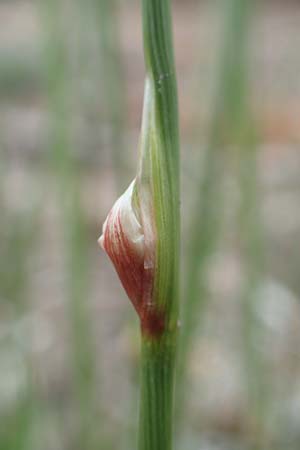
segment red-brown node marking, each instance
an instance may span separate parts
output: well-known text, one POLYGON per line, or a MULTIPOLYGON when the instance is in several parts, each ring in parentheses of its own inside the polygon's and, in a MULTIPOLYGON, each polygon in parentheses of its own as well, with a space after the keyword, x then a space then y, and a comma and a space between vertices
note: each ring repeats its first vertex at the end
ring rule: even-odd
POLYGON ((165 327, 165 319, 163 311, 157 311, 152 308, 150 310, 148 306, 148 308, 143 308, 140 314, 141 326, 142 333, 147 336, 153 339, 157 339, 161 337, 164 331, 165 327))

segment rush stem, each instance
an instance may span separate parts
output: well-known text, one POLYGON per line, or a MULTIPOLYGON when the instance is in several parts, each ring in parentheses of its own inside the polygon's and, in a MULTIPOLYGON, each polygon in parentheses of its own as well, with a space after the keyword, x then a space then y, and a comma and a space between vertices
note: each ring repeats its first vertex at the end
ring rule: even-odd
POLYGON ((138 450, 172 450, 173 403, 174 389, 174 376, 178 329, 179 255, 180 217, 179 212, 179 148, 177 92, 171 28, 170 5, 169 0, 141 0, 142 4, 144 48, 146 71, 145 117, 151 118, 143 123, 142 138, 145 143, 142 149, 142 160, 140 176, 141 181, 150 179, 154 201, 154 213, 157 239, 153 296, 154 305, 164 314, 164 328, 162 333, 155 337, 142 333, 141 380, 138 450), (155 144, 151 145, 152 137, 155 144))

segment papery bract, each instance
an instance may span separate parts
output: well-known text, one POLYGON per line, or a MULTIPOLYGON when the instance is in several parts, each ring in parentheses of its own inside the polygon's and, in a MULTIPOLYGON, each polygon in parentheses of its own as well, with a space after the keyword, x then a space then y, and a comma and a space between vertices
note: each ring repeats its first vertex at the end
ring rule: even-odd
POLYGON ((121 197, 116 202, 110 212, 103 226, 103 233, 99 240, 100 244, 112 261, 114 265, 126 292, 137 310, 142 296, 142 282, 144 262, 144 237, 142 228, 138 217, 133 207, 133 192, 135 185, 134 180, 129 187, 121 197))
POLYGON ((99 240, 100 244, 112 261, 127 294, 139 314, 141 310, 143 299, 144 266, 145 244, 143 229, 138 212, 138 208, 133 206, 135 185, 135 179, 126 191, 116 202, 110 212, 103 226, 103 233, 99 240))
MULTIPOLYGON (((149 336, 157 337, 163 332, 164 326, 164 313, 158 309, 153 298, 153 289, 155 260, 155 235, 152 222, 150 208, 144 208, 143 215, 137 200, 136 185, 136 180, 134 180, 126 191, 116 202, 110 212, 103 226, 103 233, 99 240, 100 245, 106 252, 113 263, 125 290, 140 318, 142 330, 149 336), (147 236, 145 236, 145 229, 147 236)), ((151 202, 144 202, 149 206, 151 202)))

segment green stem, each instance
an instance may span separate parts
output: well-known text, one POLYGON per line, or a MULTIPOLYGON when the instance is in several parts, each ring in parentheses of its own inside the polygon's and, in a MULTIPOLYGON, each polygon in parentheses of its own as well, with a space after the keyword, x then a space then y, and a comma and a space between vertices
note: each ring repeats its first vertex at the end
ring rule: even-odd
POLYGON ((145 92, 144 118, 141 144, 142 148, 140 178, 140 194, 143 198, 143 189, 152 191, 156 231, 156 263, 154 292, 153 296, 158 307, 163 308, 166 315, 166 328, 176 328, 178 315, 178 278, 180 222, 179 213, 179 148, 177 94, 170 21, 169 0, 142 0, 145 62, 147 74, 145 92))
POLYGON ((69 51, 63 30, 58 19, 63 13, 59 0, 50 0, 41 4, 45 34, 46 53, 47 84, 49 107, 50 127, 50 145, 49 154, 57 186, 58 201, 60 205, 63 231, 66 281, 66 292, 68 303, 72 334, 72 352, 71 359, 77 408, 79 412, 79 423, 76 429, 79 448, 92 449, 95 436, 92 432, 93 428, 94 390, 95 386, 93 348, 86 302, 88 295, 89 278, 88 273, 88 246, 85 216, 81 201, 81 183, 79 167, 72 151, 73 147, 71 143, 72 127, 72 111, 70 107, 71 100, 78 92, 78 86, 74 84, 69 56, 69 51))
POLYGON ((100 58, 101 64, 100 73, 102 86, 101 91, 101 100, 105 114, 104 120, 108 120, 111 128, 110 142, 112 157, 112 162, 115 170, 116 184, 117 191, 121 192, 121 188, 124 184, 124 180, 126 173, 126 146, 124 137, 125 129, 125 101, 126 87, 124 81, 122 62, 120 56, 120 41, 118 33, 118 2, 115 0, 96 0, 94 3, 94 9, 99 25, 98 29, 100 45, 100 58))
POLYGON ((245 109, 245 67, 247 35, 250 4, 249 0, 229 0, 224 2, 224 37, 221 48, 219 67, 217 72, 216 87, 207 147, 204 157, 203 168, 203 174, 199 181, 197 195, 190 225, 185 296, 186 300, 183 306, 181 342, 178 376, 179 382, 178 419, 185 407, 186 395, 186 372, 190 353, 197 327, 201 326, 208 299, 208 274, 210 259, 215 250, 222 224, 222 204, 223 200, 222 181, 225 173, 226 153, 223 149, 230 143, 239 141, 244 129, 245 109))
POLYGON ((260 350, 257 346, 257 338, 262 332, 255 312, 258 300, 258 292, 262 282, 264 269, 263 228, 261 222, 261 214, 258 193, 257 152, 254 141, 245 142, 244 151, 240 154, 239 171, 239 178, 241 197, 241 201, 239 215, 240 237, 242 245, 242 255, 245 266, 244 282, 241 288, 240 297, 242 309, 242 328, 244 367, 246 377, 249 411, 249 415, 257 429, 252 439, 252 448, 257 450, 269 448, 267 424, 268 414, 270 407, 270 388, 272 381, 267 375, 267 365, 260 350))
POLYGON ((179 243, 180 224, 179 215, 179 148, 177 94, 172 39, 169 0, 142 0, 144 43, 144 50, 147 76, 146 81, 144 114, 141 145, 142 149, 141 164, 139 175, 139 194, 141 199, 150 186, 153 196, 153 203, 156 232, 156 253, 154 283, 152 301, 155 308, 164 314, 163 332, 157 336, 149 336, 143 332, 142 341, 142 358, 139 439, 139 450, 172 450, 173 397, 178 315, 179 243))
POLYGON ((172 418, 173 400, 175 349, 173 345, 157 345, 143 339, 142 346, 142 365, 141 372, 142 376, 141 393, 140 418, 139 441, 139 450, 168 450, 172 449, 172 418))

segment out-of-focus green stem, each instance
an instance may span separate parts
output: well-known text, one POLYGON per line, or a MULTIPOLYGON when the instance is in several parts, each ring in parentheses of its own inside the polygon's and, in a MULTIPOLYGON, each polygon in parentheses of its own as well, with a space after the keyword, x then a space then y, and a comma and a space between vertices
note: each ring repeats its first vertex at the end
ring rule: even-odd
POLYGON ((264 363, 262 359, 261 351, 257 343, 257 337, 260 333, 260 328, 257 321, 257 307, 258 291, 261 286, 264 266, 261 217, 258 201, 257 153, 254 143, 247 142, 241 152, 239 168, 239 182, 241 197, 239 214, 240 236, 245 269, 244 280, 240 296, 242 305, 242 326, 244 367, 246 376, 250 417, 255 431, 252 441, 253 449, 265 450, 269 448, 265 431, 265 420, 269 402, 264 363))
POLYGON ((244 118, 245 87, 244 82, 244 69, 245 47, 247 31, 249 0, 227 0, 223 3, 225 19, 224 36, 217 78, 211 125, 209 132, 207 148, 204 158, 203 169, 203 174, 200 179, 189 232, 187 271, 182 319, 182 327, 179 366, 179 376, 178 417, 183 413, 185 400, 185 379, 189 353, 191 349, 196 329, 201 321, 208 296, 208 271, 210 259, 216 245, 222 220, 222 201, 223 195, 222 184, 224 176, 226 159, 225 147, 239 136, 244 118))
POLYGON ((28 349, 30 336, 26 335, 26 342, 22 342, 22 348, 15 336, 18 324, 27 315, 29 292, 29 277, 28 262, 34 242, 35 228, 31 220, 23 213, 12 213, 5 203, 1 201, 1 248, 2 264, 0 268, 0 297, 4 306, 6 300, 14 314, 14 321, 11 325, 11 333, 10 337, 1 336, 0 347, 0 358, 7 352, 7 348, 11 347, 14 359, 22 353, 23 364, 20 369, 26 377, 26 381, 19 394, 2 414, 0 433, 0 448, 7 450, 24 450, 29 449, 34 426, 34 416, 37 403, 36 394, 32 378, 33 371, 31 366, 30 355, 23 355, 24 349, 28 349))
POLYGON ((101 94, 102 92, 101 103, 104 108, 106 118, 109 122, 111 131, 109 140, 112 151, 113 163, 115 171, 116 185, 118 192, 122 186, 126 171, 126 152, 124 134, 125 100, 125 91, 126 87, 122 75, 122 66, 119 46, 120 46, 118 27, 118 16, 117 12, 118 4, 118 0, 95 0, 95 11, 99 22, 98 26, 100 43, 100 60, 101 66, 100 70, 102 85, 101 94))
POLYGON ((179 240, 179 152, 177 94, 172 39, 169 0, 142 0, 144 48, 147 77, 145 93, 144 118, 141 145, 142 149, 139 179, 141 194, 144 186, 149 184, 153 197, 153 205, 156 228, 156 254, 153 296, 154 306, 164 313, 164 328, 161 335, 153 337, 143 334, 142 339, 142 358, 139 439, 139 450, 172 450, 172 428, 174 377, 178 314, 178 292, 179 240))
MULTIPOLYGON (((16 378, 15 390, 8 389, 7 397, 1 406, 0 449, 9 450, 29 450, 34 432, 35 418, 35 412, 37 404, 36 391, 32 380, 33 370, 31 364, 31 356, 29 351, 31 334, 27 333, 20 341, 20 323, 28 315, 30 291, 29 274, 29 264, 34 248, 36 232, 36 215, 34 210, 27 211, 15 209, 15 204, 11 205, 10 191, 5 190, 5 177, 10 176, 11 162, 7 152, 9 146, 2 142, 3 123, 0 127, 0 231, 1 253, 0 277, 1 325, 5 323, 8 317, 9 333, 1 333, 0 340, 0 351, 1 369, 4 375, 9 373, 13 380, 15 376, 12 366, 9 371, 10 363, 7 368, 6 355, 10 354, 16 370, 20 370, 20 378, 16 378)), ((14 81, 10 84, 8 80, 9 72, 7 65, 0 60, 0 96, 3 101, 3 93, 7 94, 7 87, 14 87, 14 81)), ((5 391, 5 383, 0 389, 5 391)), ((9 94, 17 92, 13 89, 9 94)), ((5 104, 0 106, 5 109, 5 104)), ((23 328, 21 334, 25 334, 23 328)))
POLYGON ((263 250, 263 233, 258 195, 259 184, 257 162, 257 139, 255 127, 249 104, 250 87, 248 81, 247 51, 246 46, 252 14, 253 4, 250 0, 232 0, 232 8, 236 10, 236 20, 232 37, 232 53, 231 57, 232 73, 231 89, 228 94, 234 99, 232 103, 232 121, 229 129, 232 142, 238 147, 238 176, 241 200, 240 199, 239 221, 241 245, 242 249, 241 256, 244 262, 244 280, 241 290, 240 297, 242 308, 242 328, 244 364, 248 394, 249 416, 252 421, 255 430, 252 441, 252 445, 255 450, 267 449, 269 444, 265 430, 265 421, 269 404, 265 368, 260 351, 257 345, 257 337, 261 331, 257 321, 256 303, 262 279, 264 263, 263 250))
POLYGON ((50 159, 53 169, 52 173, 57 181, 57 192, 60 202, 63 225, 63 232, 65 248, 66 287, 72 336, 72 358, 75 392, 80 421, 77 439, 80 447, 93 448, 93 412, 94 365, 90 329, 87 310, 88 282, 88 260, 87 256, 88 248, 86 224, 81 202, 80 171, 72 150, 75 146, 71 144, 72 104, 71 100, 77 90, 74 88, 70 60, 70 53, 65 36, 63 27, 61 3, 56 0, 49 0, 41 6, 44 19, 44 28, 48 34, 47 38, 45 63, 47 72, 50 126, 50 159))

